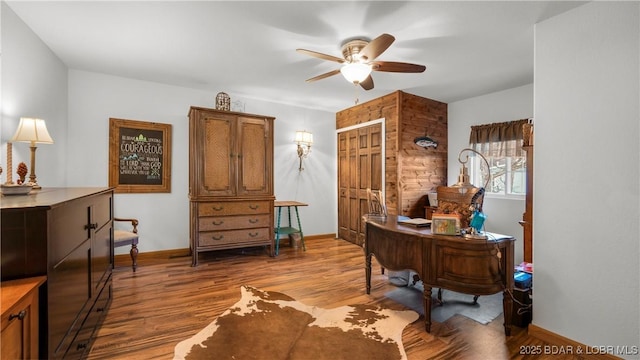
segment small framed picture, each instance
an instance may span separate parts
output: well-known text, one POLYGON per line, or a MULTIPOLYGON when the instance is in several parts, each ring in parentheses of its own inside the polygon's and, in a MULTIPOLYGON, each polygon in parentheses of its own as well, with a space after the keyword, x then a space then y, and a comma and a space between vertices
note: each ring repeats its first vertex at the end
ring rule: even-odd
POLYGON ((460 216, 453 214, 433 214, 432 217, 431 230, 433 234, 454 235, 459 234, 460 230, 460 216))

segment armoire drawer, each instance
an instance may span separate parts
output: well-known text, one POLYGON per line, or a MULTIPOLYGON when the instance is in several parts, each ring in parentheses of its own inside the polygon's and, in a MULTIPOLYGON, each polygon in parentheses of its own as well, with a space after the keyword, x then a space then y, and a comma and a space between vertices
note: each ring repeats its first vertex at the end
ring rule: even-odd
POLYGON ((258 214, 269 214, 272 207, 271 201, 255 201, 250 200, 246 201, 222 202, 214 202, 198 203, 198 213, 199 217, 206 216, 218 216, 235 215, 258 214))
POLYGON ((270 240, 270 228, 260 228, 236 230, 218 231, 203 231, 198 234, 198 246, 205 247, 209 246, 214 247, 230 244, 241 243, 246 244, 254 242, 259 243, 263 243, 270 240))
POLYGON ((269 227, 270 218, 269 214, 261 214, 259 215, 242 215, 238 216, 206 217, 201 217, 198 219, 200 231, 225 230, 242 229, 265 227, 269 227))

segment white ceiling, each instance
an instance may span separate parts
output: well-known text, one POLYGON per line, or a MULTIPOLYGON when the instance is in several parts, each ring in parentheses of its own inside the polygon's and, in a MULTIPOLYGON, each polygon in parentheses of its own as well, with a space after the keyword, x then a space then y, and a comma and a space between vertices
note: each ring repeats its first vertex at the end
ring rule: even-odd
POLYGON ((239 1, 68 1, 6 1, 11 8, 51 49, 70 68, 211 91, 213 99, 219 91, 227 92, 232 97, 255 98, 336 112, 354 105, 356 97, 362 102, 399 90, 448 103, 533 82, 534 24, 580 5, 584 2, 532 1, 493 2, 421 1, 321 1, 259 1, 255 2, 239 1), (422 64, 428 68, 424 73, 412 74, 373 72, 375 88, 367 91, 348 83, 340 74, 308 84, 304 80, 337 68, 339 64, 296 53, 295 48, 303 48, 341 57, 340 46, 348 38, 363 36, 372 39, 383 33, 393 34, 397 40, 377 59, 422 64))

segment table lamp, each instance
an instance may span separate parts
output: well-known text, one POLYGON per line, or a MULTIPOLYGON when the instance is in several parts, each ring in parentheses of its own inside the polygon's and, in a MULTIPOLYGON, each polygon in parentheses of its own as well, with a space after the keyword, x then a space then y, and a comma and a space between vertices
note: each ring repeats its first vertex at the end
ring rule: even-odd
POLYGON ((45 121, 41 119, 21 117, 16 132, 10 141, 13 142, 29 142, 31 151, 31 160, 30 178, 29 182, 33 187, 33 189, 42 189, 37 183, 35 171, 35 155, 37 147, 36 143, 49 144, 53 144, 53 141, 47 130, 45 121))
POLYGON ((460 173, 456 184, 452 185, 452 187, 457 187, 462 194, 468 191, 472 188, 477 188, 469 182, 469 177, 467 168, 465 166, 469 159, 469 155, 464 153, 470 152, 478 155, 485 163, 489 172, 489 175, 486 180, 484 186, 478 190, 471 200, 471 205, 473 209, 470 220, 470 225, 469 232, 465 234, 465 237, 476 239, 486 239, 486 236, 481 233, 487 216, 482 211, 482 205, 478 201, 479 198, 484 195, 485 190, 489 183, 491 176, 490 169, 490 165, 486 158, 479 152, 470 148, 463 148, 458 155, 458 160, 461 165, 460 173), (466 159, 462 159, 462 154, 466 154, 466 159))

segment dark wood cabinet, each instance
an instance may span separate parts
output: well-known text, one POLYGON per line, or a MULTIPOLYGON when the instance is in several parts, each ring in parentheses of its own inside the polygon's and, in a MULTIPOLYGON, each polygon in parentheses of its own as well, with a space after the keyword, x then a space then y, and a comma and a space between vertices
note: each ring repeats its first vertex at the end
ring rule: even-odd
POLYGON ((198 254, 205 251, 256 246, 269 246, 273 255, 274 228, 273 161, 273 117, 217 110, 195 107, 191 107, 189 114, 189 165, 190 173, 189 188, 190 210, 190 241, 194 267, 198 262, 198 254))
POLYGON ((39 350, 41 357, 52 359, 82 359, 88 354, 96 331, 105 315, 112 298, 113 240, 113 190, 109 188, 45 188, 31 195, 3 197, 2 206, 2 281, 44 275, 48 277, 40 293, 40 313, 39 350))

